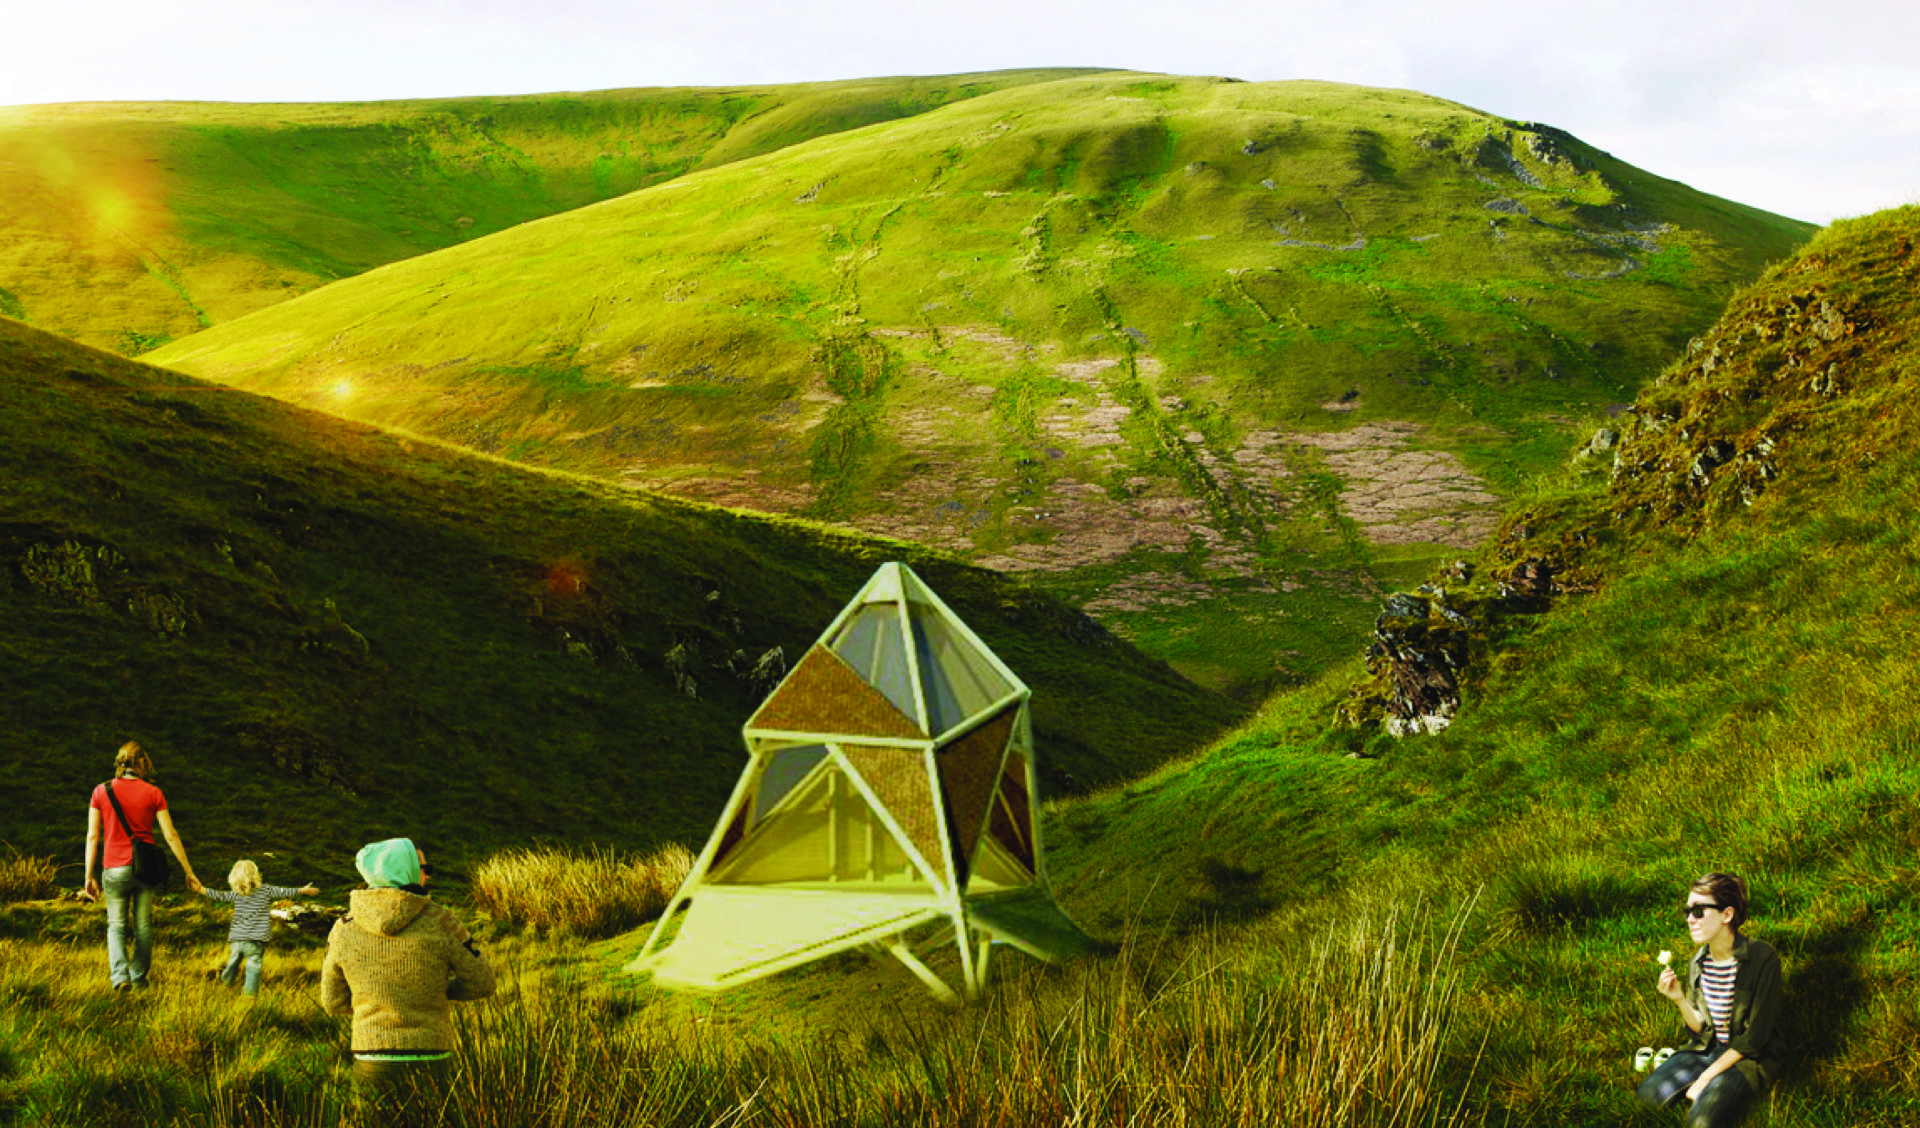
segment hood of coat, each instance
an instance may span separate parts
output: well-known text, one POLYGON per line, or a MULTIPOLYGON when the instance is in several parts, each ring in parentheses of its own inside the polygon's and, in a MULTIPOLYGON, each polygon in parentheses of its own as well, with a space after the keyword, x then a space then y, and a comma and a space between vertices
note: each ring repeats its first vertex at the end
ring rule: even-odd
POLYGON ((354 890, 350 896, 350 921, 364 931, 377 935, 390 936, 397 935, 432 903, 427 897, 398 889, 388 888, 354 890))

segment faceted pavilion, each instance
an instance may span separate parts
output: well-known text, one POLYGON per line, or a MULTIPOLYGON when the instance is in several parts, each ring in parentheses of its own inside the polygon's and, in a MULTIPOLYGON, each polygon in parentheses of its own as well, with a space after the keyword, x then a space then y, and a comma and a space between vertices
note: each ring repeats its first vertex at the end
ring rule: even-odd
POLYGON ((1086 948, 1090 941, 1056 906, 1047 885, 1033 804, 1036 781, 1026 687, 904 564, 884 564, 743 727, 750 758, 715 831, 630 969, 649 971, 661 985, 708 991, 727 989, 849 948, 892 953, 942 999, 972 998, 985 982, 993 941, 1003 941, 1044 960, 1086 948), (921 953, 950 944, 956 948, 960 993, 926 964, 921 953))

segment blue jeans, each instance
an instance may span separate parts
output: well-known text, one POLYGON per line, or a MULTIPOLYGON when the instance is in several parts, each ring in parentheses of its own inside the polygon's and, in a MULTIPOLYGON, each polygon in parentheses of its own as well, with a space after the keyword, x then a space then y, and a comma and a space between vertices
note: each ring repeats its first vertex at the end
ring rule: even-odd
POLYGON ((106 868, 101 875, 101 886, 107 911, 107 946, 111 981, 116 988, 127 984, 144 989, 150 968, 153 941, 152 914, 155 892, 134 879, 132 866, 106 868), (129 955, 127 943, 129 915, 133 933, 133 947, 129 955))
POLYGON ((257 994, 261 978, 266 943, 248 940, 232 940, 230 944, 230 958, 219 975, 219 981, 224 985, 232 985, 236 971, 244 962, 244 982, 243 993, 250 996, 257 994))
MULTIPOLYGON (((1755 1095, 1753 1088, 1737 1069, 1728 1069, 1710 1081, 1688 1112, 1685 1123, 1690 1128, 1728 1128, 1743 1122, 1755 1095)), ((1640 1083, 1636 1095, 1641 1104, 1650 1107, 1666 1107, 1681 1099, 1688 1088, 1726 1049, 1716 1041, 1705 1051, 1677 1051, 1640 1083)))

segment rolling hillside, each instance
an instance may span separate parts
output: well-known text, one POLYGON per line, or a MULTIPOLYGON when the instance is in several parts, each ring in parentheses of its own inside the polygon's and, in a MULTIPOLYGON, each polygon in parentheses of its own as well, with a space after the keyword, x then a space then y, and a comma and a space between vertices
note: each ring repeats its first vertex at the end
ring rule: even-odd
POLYGON ((1637 1045, 1675 1045, 1677 1018, 1653 992, 1656 950, 1685 948, 1673 910, 1692 877, 1717 868, 1744 874, 1755 899, 1752 932, 1781 951, 1785 978, 1785 1076, 1770 1122, 1779 1125, 1908 1125, 1920 1107, 1920 1015, 1911 986, 1919 972, 1920 725, 1905 705, 1920 689, 1913 646, 1920 595, 1920 349, 1920 207, 1839 222, 1734 298, 1721 319, 1675 357, 1625 418, 1616 457, 1580 457, 1505 515, 1502 535, 1468 556, 1475 579, 1432 578, 1434 607, 1467 608, 1484 628, 1459 718, 1441 735, 1397 739, 1332 723, 1357 673, 1352 664, 1313 687, 1276 696, 1259 719, 1198 757, 1058 811, 1055 880, 1078 918, 1112 930, 1129 921, 1224 921, 1256 982, 1271 952, 1307 948, 1361 910, 1425 904, 1442 915, 1472 905, 1446 1091, 1460 1094, 1470 1123, 1631 1124, 1629 1055, 1637 1045), (1552 559, 1568 584, 1526 612, 1501 613, 1500 566, 1519 552, 1552 559))
POLYGON ((1709 323, 1730 290, 1808 235, 1808 226, 1701 194, 1620 162, 1559 131, 1404 91, 1108 73, 1011 87, 909 117, 794 145, 363 274, 166 346, 153 359, 214 380, 525 461, 731 504, 829 519, 943 548, 1000 569, 1028 571, 1192 674, 1244 693, 1309 677, 1361 638, 1381 591, 1483 538, 1505 499, 1555 462, 1573 426, 1629 399, 1673 350, 1709 323))
POLYGON ((724 89, 675 88, 354 104, 108 103, 0 108, 0 313, 102 348, 134 354, 367 269, 821 135, 908 115, 1006 86, 1057 78, 1075 71, 1035 71, 724 89))
POLYGON ((700 842, 744 761, 738 729, 768 684, 755 670, 775 647, 794 662, 882 559, 907 559, 1034 688, 1036 737, 1056 793, 1137 775, 1222 728, 1231 709, 1052 598, 917 548, 535 472, 148 367, 0 319, 0 768, 12 782, 3 841, 20 850, 78 859, 86 795, 129 737, 152 749, 187 843, 205 868, 234 851, 273 851, 305 872, 343 876, 357 843, 400 832, 434 841, 453 865, 503 844, 700 842))

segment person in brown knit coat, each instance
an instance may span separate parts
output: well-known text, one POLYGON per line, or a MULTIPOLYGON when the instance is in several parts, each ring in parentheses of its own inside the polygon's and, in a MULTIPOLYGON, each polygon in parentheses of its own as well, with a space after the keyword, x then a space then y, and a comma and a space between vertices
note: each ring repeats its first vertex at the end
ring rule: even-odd
POLYGON ((496 990, 494 972, 456 917, 425 895, 425 857, 409 839, 395 838, 362 847, 355 865, 370 887, 351 893, 349 911, 331 930, 322 974, 320 999, 327 1013, 351 1016, 355 1083, 361 1099, 393 1113, 429 1113, 443 1104, 448 1062, 452 1051, 451 1001, 486 998, 496 990))

